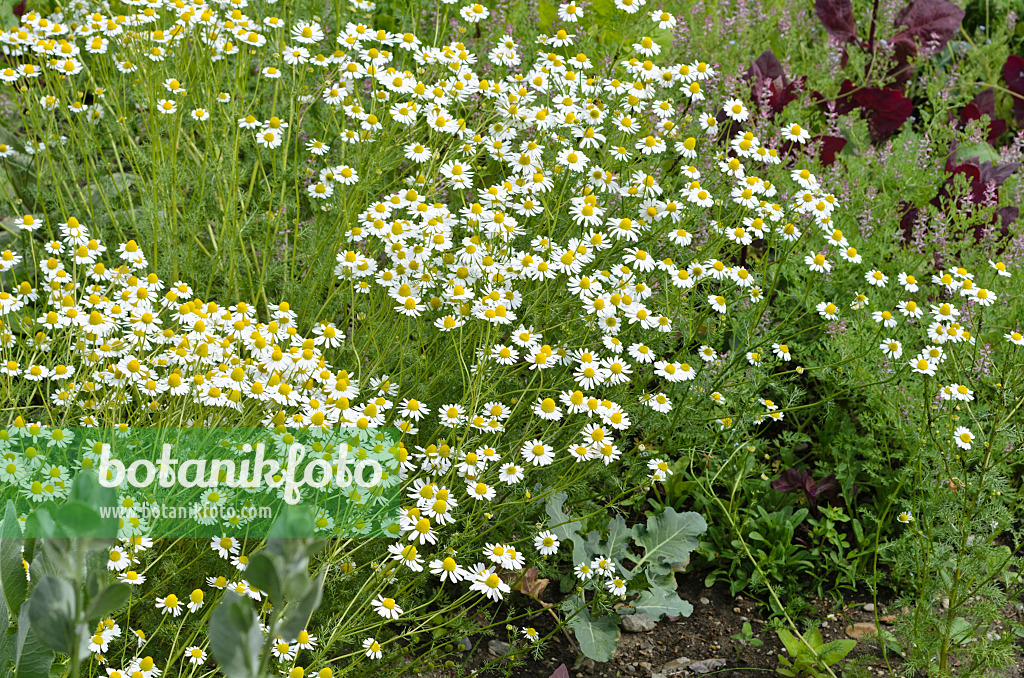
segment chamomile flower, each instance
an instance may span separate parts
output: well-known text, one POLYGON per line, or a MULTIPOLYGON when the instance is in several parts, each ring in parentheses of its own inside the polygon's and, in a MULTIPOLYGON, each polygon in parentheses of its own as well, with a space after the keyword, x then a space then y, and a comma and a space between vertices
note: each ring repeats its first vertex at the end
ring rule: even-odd
POLYGON ((539 533, 534 540, 534 546, 542 556, 554 555, 557 552, 560 545, 560 540, 551 532, 546 530, 539 533))
POLYGON ((236 538, 230 536, 218 537, 211 539, 210 547, 217 555, 226 560, 239 552, 240 544, 236 538))
POLYGON ((584 15, 583 10, 574 2, 571 2, 559 5, 558 10, 558 16, 560 20, 569 23, 577 23, 584 15))
POLYGON ((885 287, 888 282, 889 278, 879 270, 873 270, 865 273, 865 279, 869 284, 880 288, 885 287))
POLYGON ((726 116, 737 122, 744 122, 749 116, 749 112, 741 100, 737 99, 731 99, 726 101, 723 107, 726 116))
POLYGON ((463 19, 470 23, 478 23, 488 18, 490 14, 489 9, 478 3, 477 4, 467 5, 462 8, 459 13, 463 19))
POLYGON ((197 588, 192 591, 189 597, 189 600, 187 604, 187 608, 190 612, 194 613, 204 606, 204 599, 205 595, 203 590, 197 588))
POLYGON ((381 659, 383 654, 381 646, 377 640, 371 636, 363 640, 362 645, 366 657, 370 659, 381 659))
POLYGON ((403 612, 402 608, 398 605, 394 599, 386 597, 379 593, 377 598, 371 602, 373 609, 377 614, 386 619, 398 619, 403 612))
POLYGON ((185 649, 184 655, 188 660, 190 664, 198 666, 203 664, 206 660, 207 656, 205 651, 198 646, 190 646, 185 649))
POLYGON ((155 602, 156 608, 164 614, 170 614, 175 617, 179 616, 181 613, 182 604, 178 597, 173 593, 163 597, 156 597, 155 602))
POLYGON ((993 268, 999 276, 1009 278, 1013 276, 1009 271, 1005 263, 1001 261, 997 262, 992 260, 988 260, 989 265, 993 268))
POLYGON ((794 123, 782 129, 782 137, 786 140, 794 143, 803 144, 807 142, 811 136, 809 131, 798 124, 794 123))
POLYGON ((822 301, 815 307, 820 316, 828 320, 836 320, 838 317, 838 308, 834 303, 822 301))
POLYGON ((934 376, 936 372, 937 364, 923 357, 918 357, 908 362, 915 373, 930 376, 934 376))
POLYGON ((887 359, 897 360, 902 356, 903 350, 902 344, 894 339, 887 338, 880 344, 880 348, 887 359))
POLYGON ((971 431, 968 428, 960 426, 954 430, 953 437, 955 444, 960 448, 966 450, 970 450, 975 437, 971 431))
POLYGON ((177 104, 175 100, 159 99, 157 102, 157 110, 162 114, 172 114, 177 112, 177 104))
POLYGON ((880 324, 885 328, 890 328, 895 327, 898 323, 896 316, 895 317, 891 311, 876 311, 872 313, 872 317, 875 322, 880 324))

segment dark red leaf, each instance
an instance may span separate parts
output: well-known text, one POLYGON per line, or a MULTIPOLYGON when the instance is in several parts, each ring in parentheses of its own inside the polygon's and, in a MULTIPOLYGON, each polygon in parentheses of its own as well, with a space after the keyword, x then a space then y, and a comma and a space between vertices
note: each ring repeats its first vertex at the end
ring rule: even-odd
POLYGON ((963 125, 972 120, 977 120, 981 118, 981 112, 979 108, 975 103, 971 102, 966 105, 961 110, 959 118, 961 125, 963 125))
POLYGON ((561 663, 555 670, 553 674, 551 674, 550 678, 570 678, 570 674, 565 664, 561 663))
POLYGON ((26 0, 22 0, 19 4, 14 7, 12 11, 15 16, 19 18, 22 17, 27 8, 26 0))
POLYGON ((783 471, 779 478, 770 483, 770 487, 777 491, 785 493, 797 489, 803 489, 807 481, 810 480, 810 473, 805 469, 798 470, 791 468, 783 471))
POLYGON ((1020 211, 1018 207, 1012 206, 1009 206, 998 209, 994 216, 1000 220, 1003 235, 1007 235, 1010 227, 1018 220, 1020 211))
POLYGON ((773 117, 777 114, 782 112, 789 103, 797 99, 806 82, 806 76, 801 76, 793 81, 780 87, 782 81, 778 79, 772 82, 769 87, 769 94, 768 103, 773 117))
POLYGON ((914 207, 909 207, 909 203, 901 202, 901 209, 904 210, 900 222, 900 227, 903 236, 902 240, 906 244, 912 243, 914 226, 918 216, 919 212, 918 208, 914 207))
POLYGON ((987 161, 980 164, 980 171, 979 180, 983 183, 994 183, 997 187, 1002 185, 1020 166, 1020 163, 1010 163, 998 165, 994 165, 987 161))
POLYGON ((1016 55, 1009 55, 1003 69, 1003 76, 1009 90, 1013 95, 1013 106, 1014 116, 1018 124, 1024 124, 1024 59, 1016 55))
POLYGON ((1024 94, 1024 58, 1016 55, 1010 55, 1004 65, 1003 72, 1003 76, 1008 88, 1015 93, 1024 94))
POLYGON ((959 174, 967 177, 969 181, 970 201, 975 204, 981 203, 985 192, 985 184, 981 178, 981 167, 976 156, 954 166, 951 171, 951 175, 942 186, 937 197, 941 204, 941 197, 948 197, 955 182, 955 177, 959 174))
POLYGON ((896 132, 913 112, 913 102, 898 90, 883 88, 862 88, 852 93, 852 100, 866 113, 874 141, 883 139, 896 132))
POLYGON ((836 476, 830 474, 815 482, 808 488, 804 488, 810 500, 815 500, 819 498, 834 499, 840 491, 840 487, 836 476))
POLYGON ((964 16, 964 11, 946 0, 915 0, 899 13, 895 22, 895 27, 906 27, 892 38, 896 63, 889 75, 899 82, 905 82, 912 76, 914 69, 910 62, 918 56, 920 47, 927 46, 927 51, 933 53, 942 49, 955 35, 964 16))
POLYGON ((971 182, 980 181, 981 175, 980 165, 968 161, 967 162, 957 165, 952 169, 951 173, 955 175, 958 174, 962 174, 970 178, 971 182))
POLYGON ((996 117, 994 90, 990 87, 981 92, 968 104, 961 110, 959 118, 961 125, 966 125, 967 121, 980 119, 984 114, 989 116, 989 124, 988 141, 992 142, 1000 136, 1006 129, 1006 122, 996 117))
POLYGON ((857 91, 851 80, 847 79, 841 83, 839 94, 837 94, 835 111, 840 115, 846 114, 855 109, 858 105, 853 98, 854 93, 857 91))
POLYGON ((774 80, 781 77, 785 80, 785 73, 781 64, 771 49, 767 49, 756 59, 752 62, 745 73, 744 78, 755 83, 768 79, 774 80))
POLYGON ((768 49, 751 63, 744 75, 744 79, 751 83, 751 92, 752 100, 760 106, 762 102, 766 102, 772 117, 782 111, 788 103, 796 99, 807 78, 802 77, 793 82, 789 82, 782 65, 772 51, 768 49), (765 90, 767 85, 767 94, 765 90))
POLYGON ((914 68, 910 63, 917 57, 918 51, 918 47, 911 36, 905 33, 901 33, 893 38, 893 53, 895 60, 895 64, 888 74, 895 82, 901 84, 906 82, 910 79, 914 72, 914 68))
POLYGON ((834 163, 836 154, 842 151, 848 142, 844 137, 828 136, 822 136, 817 138, 821 141, 821 149, 819 153, 819 158, 824 166, 828 166, 834 163))
POLYGON ((996 115, 995 104, 994 89, 990 87, 978 93, 971 103, 975 106, 981 115, 987 115, 994 120, 996 115))
MULTIPOLYGON (((857 89, 848 78, 841 83, 840 90, 836 98, 834 109, 836 113, 843 115, 859 108, 868 120, 874 142, 882 139, 897 131, 913 112, 913 102, 898 90, 894 89, 862 87, 857 89)), ((827 102, 819 92, 812 92, 811 97, 824 110, 827 106, 827 102)))
POLYGON ((850 42, 856 40, 856 29, 853 11, 852 0, 815 0, 815 12, 830 36, 842 43, 850 42))
POLYGON ((947 0, 915 0, 898 14, 895 23, 896 28, 907 27, 894 38, 898 41, 903 36, 913 38, 918 44, 933 43, 940 49, 954 37, 966 12, 947 0))

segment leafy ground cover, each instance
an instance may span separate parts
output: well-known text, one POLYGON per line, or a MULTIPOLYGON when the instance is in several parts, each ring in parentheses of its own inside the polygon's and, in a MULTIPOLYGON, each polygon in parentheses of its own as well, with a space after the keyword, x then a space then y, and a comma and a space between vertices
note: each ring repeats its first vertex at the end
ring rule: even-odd
POLYGON ((14 676, 165 676, 550 675, 561 662, 574 674, 656 673, 692 646, 730 670, 747 665, 788 675, 988 675, 1020 663, 1024 364, 1020 163, 1024 150, 1024 26, 1011 2, 615 0, 513 3, 216 0, 79 1, 3 7, 0 282, 0 491, 4 496, 0 664, 14 676), (326 479, 352 455, 385 469, 374 489, 348 495, 355 514, 329 514, 324 487, 304 486, 299 509, 282 511, 266 533, 220 509, 256 499, 218 477, 188 500, 205 540, 156 533, 151 490, 109 487, 104 442, 138 446, 144 432, 181 428, 228 432, 223 444, 241 451, 240 428, 264 430, 276 465, 268 486, 304 469, 288 452, 297 435, 309 436, 326 479), (726 641, 705 620, 711 600, 732 610, 726 641))

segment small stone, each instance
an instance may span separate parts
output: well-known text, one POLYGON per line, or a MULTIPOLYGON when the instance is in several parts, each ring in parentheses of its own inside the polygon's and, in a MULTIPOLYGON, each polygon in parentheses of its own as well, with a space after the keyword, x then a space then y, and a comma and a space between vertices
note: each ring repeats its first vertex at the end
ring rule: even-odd
POLYGON ((857 622, 845 628, 845 633, 851 638, 858 639, 873 635, 877 635, 877 630, 874 623, 868 622, 857 622))
POLYGON ((870 613, 875 611, 875 606, 874 604, 869 602, 864 605, 862 609, 866 612, 870 613))
POLYGON ((712 658, 691 663, 687 668, 690 671, 700 674, 705 674, 725 667, 727 663, 726 659, 718 658, 712 658))
POLYGON ((705 605, 706 605, 710 604, 710 600, 707 598, 702 596, 699 599, 700 604, 705 605))
POLYGON ((693 661, 686 657, 679 657, 670 661, 663 666, 661 670, 662 674, 667 676, 683 672, 693 661))
POLYGON ((734 613, 735 613, 739 614, 741 611, 740 606, 739 608, 738 606, 733 608, 734 613))
POLYGON ((621 621, 623 630, 630 633, 640 633, 652 631, 656 628, 656 623, 644 614, 640 613, 624 616, 621 621))
POLYGON ((500 657, 508 653, 511 647, 510 643, 498 640, 490 640, 488 643, 488 650, 492 655, 500 657))

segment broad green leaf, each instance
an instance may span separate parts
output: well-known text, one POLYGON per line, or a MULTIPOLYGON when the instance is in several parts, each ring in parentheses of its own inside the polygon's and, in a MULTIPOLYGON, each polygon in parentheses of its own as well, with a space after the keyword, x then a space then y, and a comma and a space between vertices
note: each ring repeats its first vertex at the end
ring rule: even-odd
POLYGON ((950 629, 950 639, 955 643, 959 645, 969 642, 974 634, 974 626, 964 617, 959 616, 954 619, 950 629))
POLYGON ((589 9, 595 16, 600 17, 606 21, 611 17, 615 15, 618 11, 613 0, 594 0, 589 9))
POLYGON ((562 507, 568 496, 565 492, 558 492, 548 498, 545 509, 549 519, 548 528, 562 541, 570 541, 573 545, 573 562, 578 564, 587 560, 588 556, 582 537, 577 533, 582 524, 577 520, 573 520, 565 514, 562 507))
POLYGON ((229 678, 257 678, 259 666, 259 657, 263 636, 259 621, 248 599, 228 590, 212 614, 209 625, 209 645, 211 652, 221 671, 229 678))
MULTIPOLYGON (((96 514, 100 521, 89 534, 75 535, 96 538, 116 538, 118 534, 119 520, 113 512, 108 518, 99 518, 100 507, 113 507, 118 505, 118 498, 116 489, 102 486, 95 471, 89 469, 80 471, 75 477, 68 498, 70 502, 79 502, 87 506, 96 514)), ((87 548, 106 548, 104 542, 99 541, 88 544, 87 548)))
POLYGON ((839 662, 857 645, 856 640, 850 639, 837 639, 826 644, 817 651, 821 662, 830 666, 839 662))
POLYGON ((8 501, 0 528, 0 583, 7 608, 15 619, 19 616, 21 606, 27 597, 28 581, 23 562, 21 530, 17 523, 17 513, 13 503, 8 501))
POLYGON ((290 607, 278 632, 287 642, 292 642, 302 630, 306 629, 307 625, 315 610, 319 607, 322 597, 323 583, 327 568, 323 568, 316 579, 310 581, 310 587, 307 594, 290 607))
POLYGON ((56 508, 53 514, 64 533, 73 538, 90 536, 96 534, 102 524, 100 516, 91 506, 81 502, 70 500, 56 508))
POLYGON ((0 675, 8 675, 12 664, 13 664, 16 641, 16 635, 13 631, 9 633, 11 617, 6 603, 4 597, 0 594, 0 675))
POLYGON ((646 525, 636 524, 633 529, 635 542, 645 549, 644 560, 650 562, 660 574, 667 574, 670 564, 685 561, 698 545, 697 537, 706 531, 707 523, 699 514, 692 512, 678 513, 671 507, 667 507, 662 514, 649 518, 646 525))
MULTIPOLYGON (((304 545, 305 540, 300 538, 313 533, 314 529, 313 515, 306 506, 287 506, 279 515, 268 532, 268 545, 271 539, 280 544, 277 540, 286 540, 293 549, 300 545, 304 545)), ((281 553, 287 553, 290 551, 286 550, 281 553)))
POLYGON ((570 620, 569 625, 573 630, 578 641, 583 654, 594 661, 605 662, 610 660, 617 646, 619 635, 618 625, 612 616, 605 616, 595 620, 589 615, 589 610, 584 608, 575 617, 570 620))
POLYGON ((282 585, 279 570, 283 568, 283 559, 277 554, 268 553, 265 549, 252 555, 246 571, 247 581, 257 588, 266 593, 274 606, 283 606, 282 585))
POLYGON ((278 571, 282 586, 286 594, 288 577, 292 572, 301 571, 304 576, 308 566, 308 558, 326 545, 326 540, 312 537, 315 527, 312 513, 308 506, 288 506, 280 513, 268 532, 265 550, 271 554, 278 554, 287 569, 278 571))
POLYGON ((573 617, 579 609, 586 606, 586 602, 581 593, 575 593, 568 596, 562 601, 560 607, 567 618, 573 617))
POLYGON ((16 637, 15 658, 15 671, 14 678, 48 678, 50 669, 54 659, 54 652, 43 641, 40 634, 41 630, 37 629, 31 624, 28 613, 29 605, 23 605, 18 620, 18 632, 16 637))
POLYGON ((541 31, 548 31, 557 17, 557 7, 549 0, 540 0, 538 7, 539 20, 538 25, 541 31))
POLYGON ((674 37, 670 30, 665 29, 655 28, 646 33, 651 37, 653 41, 661 46, 663 52, 668 52, 672 48, 674 37))
POLYGON ((12 3, 8 0, 0 2, 0 20, 4 27, 15 27, 19 25, 20 21, 13 11, 13 7, 18 3, 12 3))
POLYGON ((1001 155, 991 145, 983 141, 974 144, 958 146, 957 151, 957 159, 964 160, 977 157, 980 162, 987 162, 997 163, 1001 162, 1001 155))
POLYGON ((75 555, 70 551, 71 544, 70 540, 58 537, 49 537, 36 540, 35 554, 30 566, 30 570, 34 578, 49 575, 60 577, 71 577, 75 575, 75 555))
POLYGON ((675 616, 689 616, 693 609, 690 603, 681 599, 676 592, 673 587, 654 586, 649 590, 643 591, 633 605, 638 612, 642 613, 656 621, 664 615, 675 616))
POLYGON ((131 587, 127 584, 116 582, 103 589, 99 594, 91 600, 85 614, 85 620, 91 624, 95 623, 123 607, 129 599, 131 594, 131 587))
POLYGON ((76 627, 76 592, 74 586, 63 578, 47 575, 40 579, 28 601, 29 619, 32 625, 42 633, 41 638, 44 643, 56 652, 70 655, 78 647, 79 639, 76 627))
POLYGON ((803 645, 791 632, 785 629, 780 629, 777 633, 778 637, 785 647, 788 654, 792 657, 798 656, 803 645))
POLYGON ((618 567, 618 574, 627 580, 631 580, 635 573, 622 567, 622 561, 628 554, 629 542, 632 536, 632 530, 626 526, 624 518, 620 515, 616 515, 608 524, 608 537, 603 541, 601 546, 603 554, 608 556, 618 567))

